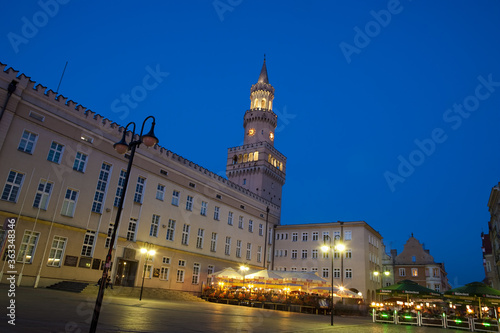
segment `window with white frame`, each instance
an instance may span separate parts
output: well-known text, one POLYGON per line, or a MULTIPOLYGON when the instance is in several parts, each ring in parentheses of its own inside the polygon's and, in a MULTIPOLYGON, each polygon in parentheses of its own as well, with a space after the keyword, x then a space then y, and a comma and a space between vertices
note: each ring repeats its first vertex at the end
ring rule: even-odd
POLYGON ((211 240, 210 251, 212 252, 216 252, 217 238, 217 233, 213 232, 212 232, 211 236, 211 240))
POLYGON ((130 241, 135 241, 137 226, 137 218, 130 218, 128 226, 126 239, 130 241))
POLYGON ((178 264, 178 266, 183 267, 187 266, 186 265, 186 261, 182 259, 179 259, 178 264))
POLYGON ((73 166, 73 169, 80 172, 85 172, 86 165, 88 157, 89 156, 85 154, 80 152, 77 152, 75 158, 73 166))
POLYGON ((399 276, 403 276, 402 277, 406 276, 406 273, 405 268, 399 268, 399 276))
POLYGON ((208 203, 204 201, 202 201, 201 206, 200 214, 204 216, 208 215, 207 214, 207 209, 208 203))
POLYGON ((417 277, 418 275, 418 269, 416 268, 411 268, 411 276, 413 277, 417 277))
POLYGON ((163 201, 164 200, 165 192, 165 186, 161 184, 158 184, 157 187, 156 195, 156 199, 163 201))
POLYGON ((162 264, 170 264, 171 262, 171 258, 169 257, 162 257, 162 264))
POLYGON ((252 233, 253 233, 253 220, 249 220, 248 223, 248 231, 252 233))
POLYGON ((87 230, 85 235, 84 237, 81 254, 82 256, 91 257, 92 257, 93 248, 95 239, 96 232, 91 230, 87 230))
POLYGON ((158 235, 158 230, 160 222, 160 216, 155 214, 153 214, 150 228, 150 236, 157 237, 158 235))
POLYGON ((319 232, 315 231, 313 232, 312 233, 312 241, 318 241, 319 239, 319 232))
POLYGON ((173 190, 172 196, 172 200, 171 204, 175 206, 179 206, 180 194, 180 192, 175 190, 173 190))
POLYGON ((233 212, 229 211, 228 214, 228 225, 231 225, 232 227, 233 223, 233 212))
POLYGON ((236 245, 236 256, 237 258, 241 258, 241 252, 242 242, 241 240, 237 240, 236 245))
POLYGON ((490 261, 487 261, 485 262, 486 272, 491 272, 491 265, 490 261))
POLYGON ((185 224, 183 226, 181 242, 182 245, 188 245, 189 237, 190 225, 186 224, 185 224))
POLYGON ((197 238, 196 247, 202 249, 203 247, 204 233, 204 229, 200 228, 198 229, 197 238))
POLYGON ((33 259, 40 233, 28 230, 25 230, 19 250, 17 258, 18 262, 30 264, 33 262, 33 259))
POLYGON ((322 258, 324 259, 328 259, 329 257, 329 251, 322 251, 322 258))
POLYGON ((148 263, 147 262, 142 270, 142 274, 144 278, 152 279, 152 264, 148 263))
POLYGON ((135 188, 134 198, 134 202, 138 203, 142 203, 144 190, 146 179, 146 178, 139 176, 137 180, 136 189, 135 188))
POLYGON ((345 230, 344 233, 344 240, 352 240, 352 231, 350 230, 345 230))
POLYGON ((225 244, 225 255, 230 255, 231 241, 231 237, 227 236, 226 235, 225 244))
POLYGON ((194 262, 193 267, 192 284, 197 284, 199 283, 200 273, 200 265, 199 263, 195 263, 194 262))
POLYGON ((33 207, 38 208, 43 210, 47 210, 48 205, 53 185, 53 182, 48 181, 44 179, 41 179, 38 186, 33 205, 33 207))
POLYGON ((345 278, 347 279, 351 279, 353 276, 352 269, 350 268, 346 268, 345 271, 345 278))
POLYGON ((336 259, 340 258, 340 251, 339 251, 335 249, 334 250, 334 258, 336 259))
POLYGON ((177 272, 176 278, 176 282, 183 283, 184 281, 184 277, 185 271, 182 269, 178 269, 177 272))
POLYGON ((186 210, 192 211, 193 203, 193 197, 188 195, 186 201, 186 210))
POLYGON ((175 220, 169 219, 167 227, 166 238, 166 240, 173 241, 174 239, 175 226, 176 222, 175 220))
POLYGON ((34 150, 38 135, 34 133, 24 130, 23 134, 20 141, 18 148, 18 150, 27 153, 32 154, 34 150))
POLYGON ((61 211, 61 215, 67 216, 69 217, 73 217, 76 206, 79 191, 74 189, 68 188, 67 189, 65 195, 65 197, 63 201, 61 211))
POLYGON ((239 216, 239 218, 238 227, 241 229, 245 228, 244 227, 244 218, 243 216, 239 216))
POLYGON ((263 225, 261 222, 259 225, 259 236, 263 236, 263 225))
POLYGON ((303 232, 302 235, 302 241, 308 241, 308 234, 307 232, 303 232))
POLYGON ((214 220, 219 220, 220 216, 220 207, 216 206, 214 208, 214 220))
POLYGON ((298 234, 297 232, 293 232, 292 235, 292 242, 297 242, 298 240, 298 234))
POLYGON ((246 259, 247 260, 251 260, 251 255, 252 245, 251 243, 247 243, 246 259))
POLYGON ((338 277, 339 279, 341 275, 340 268, 334 268, 334 278, 338 279, 338 277))
POLYGON ((440 277, 440 273, 438 268, 432 268, 433 273, 433 277, 440 277))
POLYGON ((435 291, 440 292, 440 284, 435 284, 434 289, 435 291))
POLYGON ((308 255, 308 250, 302 250, 301 258, 303 259, 307 259, 308 255))
POLYGON ((311 270, 313 272, 317 272, 318 270, 318 268, 316 267, 312 267, 311 270))
POLYGON ((114 229, 114 223, 112 222, 110 222, 108 228, 107 237, 105 241, 105 248, 109 248, 111 241, 112 234, 114 229))
POLYGON ((324 278, 328 278, 329 276, 329 269, 327 268, 323 268, 322 271, 322 277, 324 278))
POLYGON ((312 252, 312 259, 318 259, 318 251, 317 249, 313 249, 312 252))
POLYGON ((162 266, 160 270, 160 274, 159 279, 167 281, 169 276, 169 267, 162 266))
POLYGON ((113 205, 116 207, 119 207, 120 202, 123 191, 123 188, 126 176, 126 171, 122 169, 119 176, 117 188, 115 193, 115 197, 113 205))
POLYGON ((10 170, 3 190, 1 199, 12 202, 17 202, 21 186, 24 178, 24 174, 16 171, 10 170))
POLYGON ((52 141, 47 158, 47 160, 58 164, 60 163, 64 148, 64 146, 56 142, 52 141))
POLYGON ((351 259, 352 257, 352 249, 346 249, 345 252, 345 258, 347 259, 351 259))
POLYGON ((58 236, 54 236, 49 254, 48 259, 47 265, 53 267, 60 267, 61 265, 65 247, 67 240, 67 238, 58 236))
POLYGON ((110 175, 111 165, 106 163, 102 163, 96 190, 93 201, 92 208, 92 212, 102 213, 102 208, 105 198, 108 181, 110 175))
POLYGON ((329 238, 329 233, 328 231, 324 231, 322 234, 323 238, 323 242, 326 242, 329 238))
POLYGON ((262 260, 262 246, 258 246, 257 249, 257 262, 261 262, 262 260))
POLYGON ((307 272, 308 271, 307 267, 302 267, 301 271, 303 272, 307 272))
POLYGON ((333 239, 336 240, 336 239, 340 240, 341 238, 341 232, 339 231, 334 231, 333 234, 333 239))
POLYGON ((290 271, 294 272, 297 271, 297 267, 291 267, 290 271))
POLYGON ((299 250, 291 250, 291 258, 293 259, 297 259, 298 251, 299 250))

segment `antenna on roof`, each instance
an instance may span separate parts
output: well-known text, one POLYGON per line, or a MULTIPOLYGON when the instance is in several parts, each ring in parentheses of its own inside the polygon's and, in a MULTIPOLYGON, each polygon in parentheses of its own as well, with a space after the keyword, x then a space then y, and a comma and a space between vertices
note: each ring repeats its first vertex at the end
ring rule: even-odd
POLYGON ((57 88, 56 93, 57 94, 59 90, 63 77, 68 63, 68 62, 67 60, 63 70, 59 83, 57 88))

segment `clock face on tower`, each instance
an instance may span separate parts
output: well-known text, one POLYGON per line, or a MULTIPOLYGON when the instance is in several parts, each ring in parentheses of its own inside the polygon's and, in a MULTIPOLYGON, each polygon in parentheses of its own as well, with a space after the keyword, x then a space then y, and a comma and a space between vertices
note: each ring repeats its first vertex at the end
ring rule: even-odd
POLYGON ((269 137, 271 141, 274 141, 274 133, 272 132, 270 132, 269 137))
POLYGON ((248 134, 249 136, 253 136, 255 133, 255 129, 252 128, 248 130, 248 134))

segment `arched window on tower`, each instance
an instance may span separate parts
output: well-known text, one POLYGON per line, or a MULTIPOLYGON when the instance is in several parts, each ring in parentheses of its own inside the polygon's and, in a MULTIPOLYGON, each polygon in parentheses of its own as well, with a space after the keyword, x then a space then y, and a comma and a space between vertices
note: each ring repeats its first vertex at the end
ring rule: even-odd
POLYGON ((255 152, 254 153, 254 161, 258 161, 259 152, 257 151, 255 152))
POLYGON ((248 160, 248 154, 244 154, 243 157, 243 163, 246 163, 248 160))
POLYGON ((242 163, 242 156, 240 153, 238 156, 238 163, 242 163))
POLYGON ((258 99, 255 99, 254 102, 254 108, 258 108, 258 99))
POLYGON ((263 99, 261 101, 261 108, 264 109, 265 109, 266 101, 267 100, 263 99))
POLYGON ((271 154, 268 154, 268 163, 271 163, 272 158, 271 154))
POLYGON ((272 110, 272 101, 269 101, 269 110, 272 110))
POLYGON ((248 156, 248 161, 251 162, 253 161, 253 156, 254 158, 253 153, 249 153, 248 156))
POLYGON ((283 171, 283 164, 284 163, 280 162, 280 168, 279 166, 280 171, 283 171))
POLYGON ((238 159, 236 155, 235 154, 232 160, 232 163, 233 165, 238 163, 237 162, 238 159))

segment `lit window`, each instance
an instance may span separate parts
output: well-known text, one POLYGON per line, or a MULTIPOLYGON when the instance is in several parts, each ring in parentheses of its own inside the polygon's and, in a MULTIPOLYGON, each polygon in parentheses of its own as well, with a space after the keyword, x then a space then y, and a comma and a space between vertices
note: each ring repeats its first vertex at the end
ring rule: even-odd
POLYGON ((95 231, 87 230, 84 239, 81 254, 82 256, 91 257, 92 257, 92 254, 95 237, 95 231))
POLYGON ((38 240, 40 234, 41 233, 27 230, 24 233, 18 254, 17 259, 18 262, 31 264, 32 263, 38 240))
POLYGON ((51 248, 49 253, 47 265, 49 266, 56 267, 60 267, 61 265, 62 260, 66 242, 67 238, 56 236, 54 236, 51 248))

